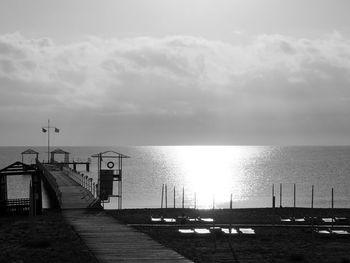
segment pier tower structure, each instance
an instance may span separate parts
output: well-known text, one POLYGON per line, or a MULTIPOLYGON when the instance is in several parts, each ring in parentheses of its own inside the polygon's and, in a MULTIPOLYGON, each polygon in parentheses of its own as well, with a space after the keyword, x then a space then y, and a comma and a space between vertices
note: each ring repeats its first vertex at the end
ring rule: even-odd
POLYGON ((92 157, 97 158, 98 166, 98 183, 97 194, 102 204, 111 202, 111 198, 117 198, 117 209, 122 209, 122 191, 123 159, 130 157, 115 151, 106 151, 96 154, 92 155, 92 157))

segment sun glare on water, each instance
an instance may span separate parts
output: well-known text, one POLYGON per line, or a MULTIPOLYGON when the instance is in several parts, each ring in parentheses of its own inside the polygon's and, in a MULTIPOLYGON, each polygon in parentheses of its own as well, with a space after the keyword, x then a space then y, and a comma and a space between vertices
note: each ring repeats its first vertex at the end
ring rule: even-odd
POLYGON ((193 199, 196 193, 197 207, 202 208, 209 208, 213 207, 213 202, 217 206, 227 205, 230 201, 230 195, 233 194, 233 202, 238 201, 243 199, 244 193, 247 189, 246 183, 244 179, 244 170, 243 168, 245 160, 249 159, 254 153, 254 149, 247 149, 247 147, 231 146, 178 146, 172 154, 178 168, 178 172, 182 175, 186 190, 186 196, 193 199))

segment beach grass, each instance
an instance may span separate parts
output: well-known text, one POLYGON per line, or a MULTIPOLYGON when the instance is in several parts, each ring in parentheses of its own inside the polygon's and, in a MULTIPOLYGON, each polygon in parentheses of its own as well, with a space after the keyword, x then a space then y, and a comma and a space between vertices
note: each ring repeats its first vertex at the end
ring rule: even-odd
POLYGON ((74 231, 65 221, 59 211, 50 211, 46 210, 43 215, 35 217, 23 216, 0 216, 0 262, 27 263, 32 263, 49 262, 56 263, 60 262, 89 263, 97 263, 96 259, 90 252, 88 248, 74 231))

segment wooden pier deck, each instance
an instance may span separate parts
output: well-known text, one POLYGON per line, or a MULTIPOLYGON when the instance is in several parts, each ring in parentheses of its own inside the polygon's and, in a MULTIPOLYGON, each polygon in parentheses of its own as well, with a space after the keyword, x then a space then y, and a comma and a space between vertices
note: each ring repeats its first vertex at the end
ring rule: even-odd
POLYGON ((174 251, 165 247, 152 239, 149 236, 119 222, 114 218, 106 213, 102 210, 92 209, 88 208, 95 200, 91 194, 85 189, 64 173, 53 166, 48 165, 44 168, 55 178, 58 190, 61 194, 61 205, 62 213, 69 224, 73 226, 75 230, 86 244, 100 263, 119 262, 127 262, 132 263, 149 262, 162 263, 160 262, 187 263, 192 262, 174 251))
POLYGON ((95 200, 92 194, 86 189, 69 177, 54 165, 45 165, 45 167, 53 177, 61 194, 61 209, 77 209, 88 208, 95 200))
POLYGON ((63 215, 74 228, 99 261, 104 263, 111 262, 156 262, 154 263, 168 262, 172 263, 179 262, 183 263, 192 261, 186 259, 176 252, 163 246, 152 239, 149 236, 119 222, 114 218, 103 211, 81 210, 64 210, 63 215))

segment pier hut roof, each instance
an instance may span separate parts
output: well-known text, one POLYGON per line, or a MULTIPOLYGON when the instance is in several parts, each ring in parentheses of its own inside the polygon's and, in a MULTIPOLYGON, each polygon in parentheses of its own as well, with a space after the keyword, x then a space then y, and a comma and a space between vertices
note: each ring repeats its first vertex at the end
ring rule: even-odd
POLYGON ((58 154, 68 154, 70 153, 59 148, 56 149, 52 151, 51 152, 51 153, 58 154))
POLYGON ((25 154, 40 154, 38 152, 32 149, 28 149, 26 150, 21 153, 22 155, 25 154))
POLYGON ((21 162, 18 161, 0 170, 0 176, 22 175, 28 174, 31 175, 36 172, 36 171, 35 167, 31 165, 27 165, 21 162))
POLYGON ((130 158, 129 156, 119 153, 115 151, 104 151, 106 152, 102 152, 97 154, 92 155, 92 157, 99 157, 99 156, 111 158, 130 158))

